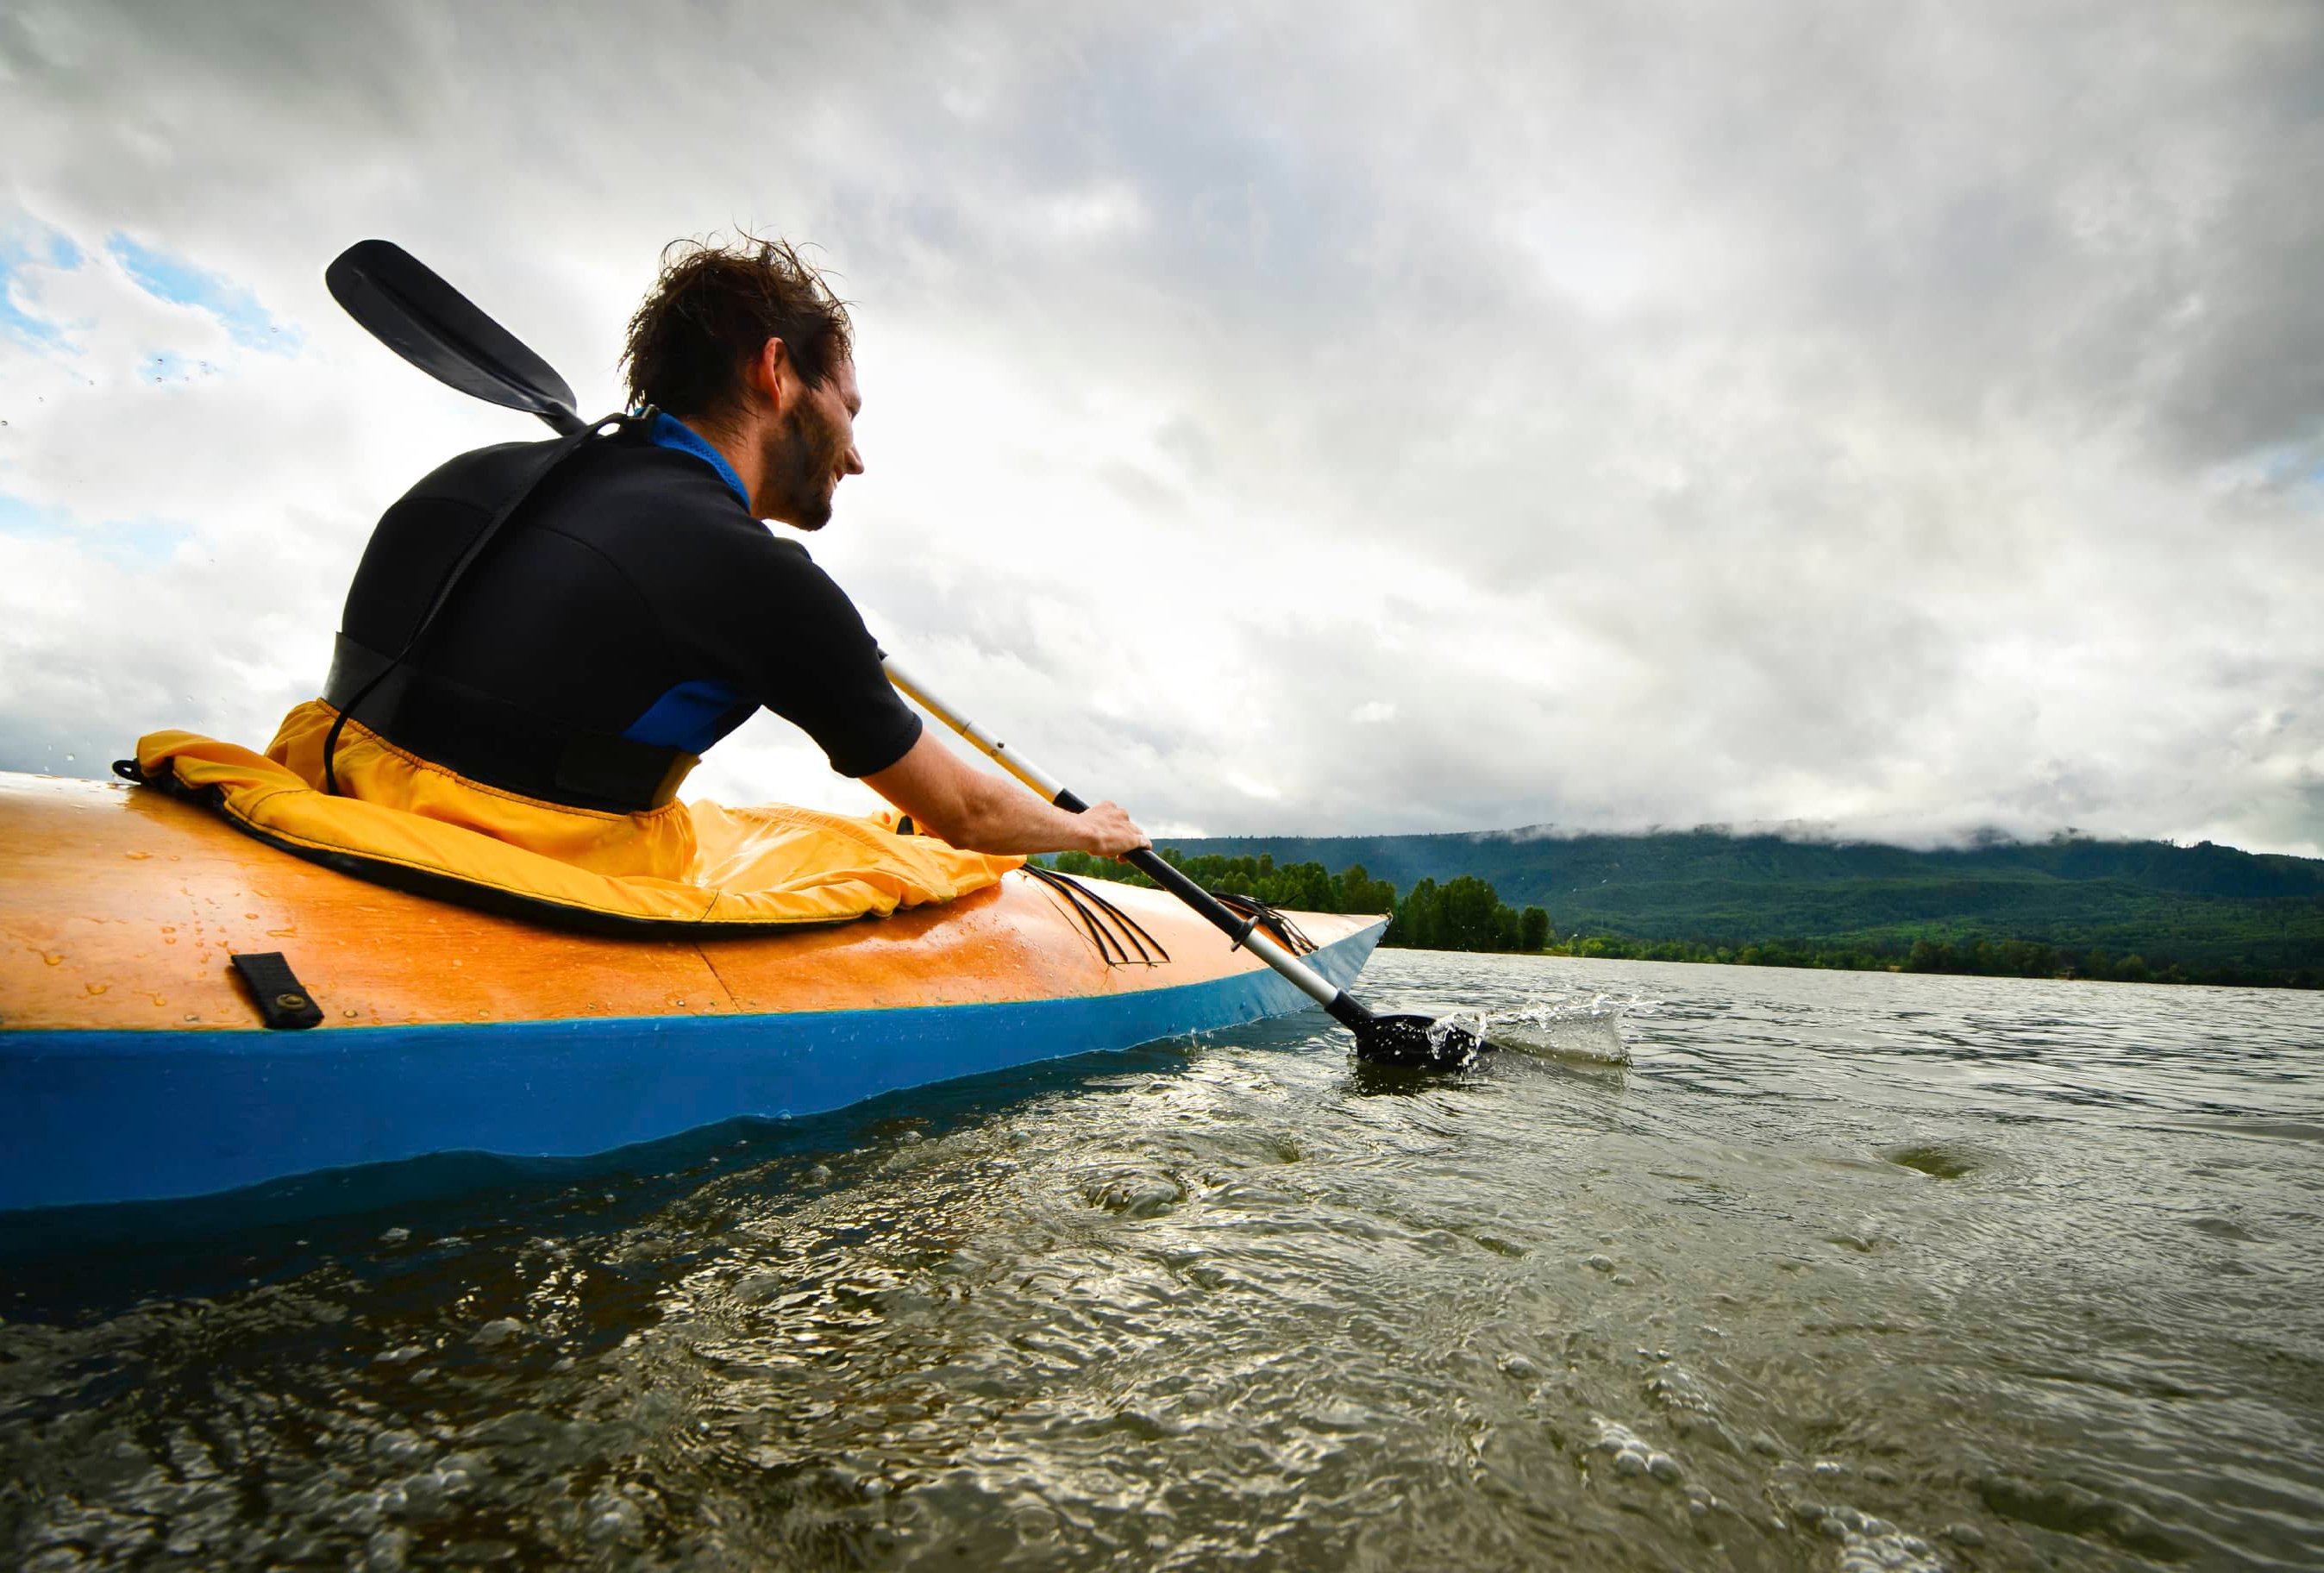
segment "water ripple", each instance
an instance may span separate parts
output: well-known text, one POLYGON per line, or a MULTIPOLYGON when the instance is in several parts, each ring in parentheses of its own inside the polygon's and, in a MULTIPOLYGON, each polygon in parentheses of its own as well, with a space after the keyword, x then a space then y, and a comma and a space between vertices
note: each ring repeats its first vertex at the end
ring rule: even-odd
POLYGON ((813 1123, 740 1124, 597 1176, 544 1179, 321 1224, 13 1265, 0 1335, 0 1543, 14 1566, 1317 1568, 1992 1568, 2309 1565, 2323 1537, 2324 1015, 2313 995, 1388 953, 1366 982, 1383 1009, 1467 1009, 1508 1051, 1452 1078, 1369 1072, 1315 1016, 927 1091, 813 1123))

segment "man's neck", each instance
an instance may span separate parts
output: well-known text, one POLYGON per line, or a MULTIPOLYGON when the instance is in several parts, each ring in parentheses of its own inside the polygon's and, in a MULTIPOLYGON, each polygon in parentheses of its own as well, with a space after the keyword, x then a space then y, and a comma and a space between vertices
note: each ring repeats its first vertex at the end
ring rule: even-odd
POLYGON ((675 417, 696 437, 715 449, 723 459, 744 494, 746 505, 756 515, 759 511, 756 501, 761 495, 764 477, 763 447, 746 432, 738 432, 728 425, 702 417, 675 417))

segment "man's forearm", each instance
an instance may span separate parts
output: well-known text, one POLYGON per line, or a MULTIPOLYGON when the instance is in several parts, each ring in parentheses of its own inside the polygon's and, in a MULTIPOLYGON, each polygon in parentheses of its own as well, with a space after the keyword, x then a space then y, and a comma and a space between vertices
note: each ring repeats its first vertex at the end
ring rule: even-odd
POLYGON ((996 855, 1043 853, 1063 850, 1094 850, 1082 818, 1043 800, 1012 780, 988 776, 989 786, 974 793, 962 810, 963 824, 948 827, 929 827, 956 847, 996 855))
POLYGON ((1007 778, 992 775, 966 764, 932 733, 924 732, 901 761, 862 779, 928 832, 959 848, 998 855, 1073 850, 1112 856, 1148 844, 1148 838, 1115 803, 1098 801, 1082 814, 1066 813, 1007 778))

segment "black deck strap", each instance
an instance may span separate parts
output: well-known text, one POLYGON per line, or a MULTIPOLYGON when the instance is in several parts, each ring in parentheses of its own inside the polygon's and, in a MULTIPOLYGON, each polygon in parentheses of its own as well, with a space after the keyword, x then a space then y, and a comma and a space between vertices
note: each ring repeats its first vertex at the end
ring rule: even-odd
POLYGON ((1066 900, 1085 928, 1102 961, 1109 967, 1129 964, 1130 958, 1127 949, 1102 920, 1095 907, 1084 899, 1076 884, 1063 876, 1051 876, 1048 881, 1066 900))
POLYGON ((1168 952, 1150 932, 1099 893, 1093 884, 1067 876, 1029 862, 1022 866, 1022 872, 1037 878, 1064 897, 1083 925, 1107 966, 1143 965, 1151 967, 1170 961, 1168 952))
POLYGON ((1092 885, 1085 884, 1083 892, 1106 911, 1138 945, 1143 960, 1149 966, 1156 965, 1156 956, 1163 964, 1171 960, 1167 948, 1139 923, 1102 894, 1092 885))
POLYGON ((309 1029, 322 1022, 323 1012, 292 971, 282 952, 230 954, 229 960, 248 988, 267 1029, 309 1029))
POLYGON ((1129 953, 1113 931, 1096 915, 1093 909, 1075 896, 1071 896, 1076 910, 1080 911, 1094 940, 1099 944, 1102 956, 1108 966, 1127 966, 1131 961, 1129 953))
POLYGON ((1237 932, 1235 948, 1240 948, 1255 926, 1264 926, 1294 957, 1310 954, 1318 947, 1279 910, 1252 896, 1223 891, 1213 891, 1213 897, 1230 909, 1246 915, 1248 920, 1237 932))
POLYGON ((1157 965, 1157 952, 1165 963, 1170 958, 1150 933, 1100 893, 1095 882, 1052 874, 1051 878, 1077 907, 1093 911, 1100 925, 1109 924, 1120 952, 1120 965, 1131 965, 1130 948, 1138 950, 1137 962, 1149 967, 1157 965))
POLYGON ((138 760, 132 758, 114 761, 111 766, 113 773, 124 781, 141 785, 148 784, 138 760))

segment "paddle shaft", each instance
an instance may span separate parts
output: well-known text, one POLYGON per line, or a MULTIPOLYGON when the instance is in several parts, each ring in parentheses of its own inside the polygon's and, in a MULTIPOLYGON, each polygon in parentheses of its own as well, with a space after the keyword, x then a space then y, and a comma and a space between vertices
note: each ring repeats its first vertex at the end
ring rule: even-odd
MULTIPOLYGON (((1262 959, 1351 1030, 1374 1020, 1370 1010, 1256 928, 1255 920, 1231 910, 1148 847, 1128 853, 1122 859, 1262 959)), ((927 686, 905 671, 892 657, 882 657, 890 682, 1033 791, 1067 812, 1082 813, 1089 806, 1084 800, 935 695, 927 686)))

